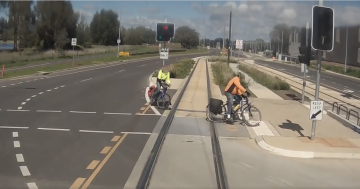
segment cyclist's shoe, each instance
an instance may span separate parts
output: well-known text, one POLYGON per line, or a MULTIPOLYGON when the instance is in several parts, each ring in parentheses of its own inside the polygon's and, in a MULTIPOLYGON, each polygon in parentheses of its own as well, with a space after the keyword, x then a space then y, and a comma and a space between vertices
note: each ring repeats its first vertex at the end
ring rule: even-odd
POLYGON ((234 122, 232 118, 229 118, 228 120, 227 118, 225 122, 228 124, 234 124, 234 122))

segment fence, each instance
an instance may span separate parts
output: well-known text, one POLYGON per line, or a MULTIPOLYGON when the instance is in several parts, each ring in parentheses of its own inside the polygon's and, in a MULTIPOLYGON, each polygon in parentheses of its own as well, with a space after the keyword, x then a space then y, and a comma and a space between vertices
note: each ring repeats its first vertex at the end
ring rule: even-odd
POLYGON ((356 125, 360 126, 359 123, 360 119, 359 117, 359 113, 356 111, 352 109, 350 109, 345 106, 340 104, 340 105, 336 102, 334 102, 332 106, 332 112, 334 112, 335 107, 336 109, 336 114, 340 115, 342 109, 346 114, 345 113, 345 117, 347 120, 353 122, 349 119, 352 118, 349 116, 353 116, 355 119, 356 125))

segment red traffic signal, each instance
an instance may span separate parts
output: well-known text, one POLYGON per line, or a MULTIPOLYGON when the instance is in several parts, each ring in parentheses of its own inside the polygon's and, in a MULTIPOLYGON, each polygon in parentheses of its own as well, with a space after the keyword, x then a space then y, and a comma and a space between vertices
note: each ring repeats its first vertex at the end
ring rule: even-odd
POLYGON ((167 24, 166 26, 165 24, 164 29, 167 30, 168 28, 167 24))

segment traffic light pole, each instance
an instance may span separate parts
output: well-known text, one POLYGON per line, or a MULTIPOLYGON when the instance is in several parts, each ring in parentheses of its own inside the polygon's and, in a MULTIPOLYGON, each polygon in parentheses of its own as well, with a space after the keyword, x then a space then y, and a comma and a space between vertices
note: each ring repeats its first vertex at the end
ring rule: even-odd
MULTIPOLYGON (((319 99, 319 95, 320 79, 321 63, 321 57, 322 51, 318 50, 317 53, 317 77, 315 93, 315 100, 318 101, 319 99)), ((312 142, 315 138, 316 122, 316 120, 313 120, 312 123, 311 138, 312 142)))
MULTIPOLYGON (((163 45, 164 47, 164 51, 166 51, 166 42, 162 43, 165 45, 163 45)), ((165 64, 165 60, 163 58, 163 67, 165 64)))

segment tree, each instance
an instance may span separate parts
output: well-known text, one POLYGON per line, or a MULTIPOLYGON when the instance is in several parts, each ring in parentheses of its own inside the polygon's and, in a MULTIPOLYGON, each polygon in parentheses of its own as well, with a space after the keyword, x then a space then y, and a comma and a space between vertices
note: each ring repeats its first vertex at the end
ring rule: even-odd
POLYGON ((68 48, 71 46, 70 42, 70 38, 76 37, 76 25, 79 18, 79 14, 74 13, 74 11, 71 2, 67 1, 37 1, 35 8, 36 16, 37 20, 36 24, 37 28, 37 40, 36 45, 43 49, 54 48, 60 50, 59 48, 68 48), (63 45, 65 34, 67 43, 63 45))
POLYGON ((187 48, 193 48, 198 46, 199 42, 199 34, 196 30, 191 28, 187 26, 180 26, 182 27, 178 27, 175 32, 175 41, 180 43, 182 47, 187 48))
POLYGON ((269 35, 270 37, 272 49, 279 49, 279 52, 283 52, 283 54, 288 54, 288 51, 290 43, 289 42, 290 34, 294 32, 299 32, 300 29, 299 28, 294 26, 290 27, 285 24, 278 24, 276 25, 275 25, 273 30, 271 31, 269 35), (281 46, 283 46, 283 48, 281 51, 281 46), (283 40, 282 37, 282 33, 283 35, 283 40))
POLYGON ((80 45, 84 45, 86 41, 87 42, 91 42, 91 37, 89 36, 90 34, 89 27, 85 19, 85 16, 82 14, 80 14, 78 23, 77 24, 76 33, 77 43, 80 45))
POLYGON ((33 2, 31 1, 9 1, 8 0, 7 5, 9 7, 9 11, 8 16, 9 20, 8 22, 10 26, 11 26, 13 30, 14 44, 14 50, 18 50, 18 39, 27 34, 28 28, 29 23, 30 25, 31 15, 31 6, 33 2))
POLYGON ((92 42, 95 43, 103 45, 113 45, 117 44, 118 34, 118 32, 120 24, 118 20, 118 14, 116 13, 112 10, 106 10, 102 9, 100 12, 96 12, 90 24, 90 31, 92 39, 92 42))

